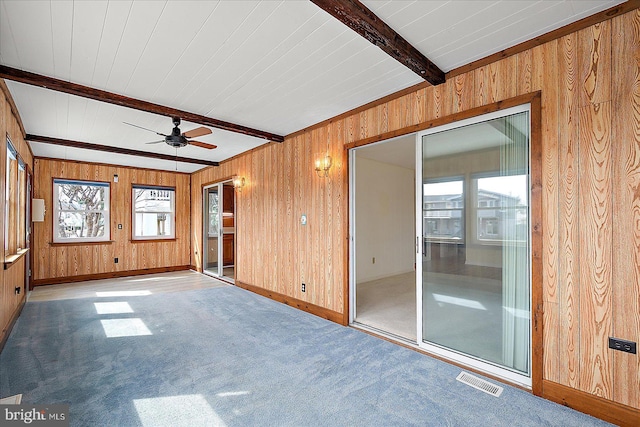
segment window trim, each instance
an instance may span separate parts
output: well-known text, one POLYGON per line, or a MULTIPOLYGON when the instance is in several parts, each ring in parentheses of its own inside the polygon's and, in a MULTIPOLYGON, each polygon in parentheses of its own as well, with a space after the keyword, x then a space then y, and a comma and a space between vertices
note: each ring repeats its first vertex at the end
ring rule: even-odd
MULTIPOLYGON (((159 186, 143 184, 132 184, 131 189, 131 242, 152 241, 167 241, 176 240, 176 225, 177 223, 176 218, 177 214, 176 209, 176 187, 166 186, 159 186), (136 224, 135 195, 135 189, 150 190, 163 190, 172 192, 171 203, 172 225, 171 230, 171 234, 164 236, 155 235, 151 236, 135 236, 136 224)), ((167 213, 165 212, 155 212, 157 213, 167 213)), ((147 212, 150 213, 155 213, 153 212, 147 212)))
POLYGON ((27 166, 10 137, 9 133, 6 133, 5 138, 6 143, 5 176, 5 188, 4 239, 5 259, 11 258, 21 254, 28 248, 27 238, 26 234, 27 230, 26 214, 27 204, 27 181, 26 177, 27 171, 27 166))
POLYGON ((53 212, 51 226, 52 224, 52 243, 57 244, 90 243, 106 243, 111 241, 111 220, 110 213, 112 192, 110 182, 106 181, 95 181, 67 178, 54 178, 52 180, 52 198, 53 212), (100 211, 104 213, 105 221, 103 236, 97 237, 86 237, 60 238, 56 229, 56 224, 59 213, 58 203, 59 197, 58 188, 57 184, 61 183, 83 184, 106 187, 108 193, 105 199, 105 208, 100 211))

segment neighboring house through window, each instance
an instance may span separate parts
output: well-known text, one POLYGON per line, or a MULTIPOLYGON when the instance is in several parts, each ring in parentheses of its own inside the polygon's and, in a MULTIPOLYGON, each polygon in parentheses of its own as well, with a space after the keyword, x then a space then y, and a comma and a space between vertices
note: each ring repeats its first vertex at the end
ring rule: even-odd
POLYGON ((453 241, 459 243, 464 243, 464 189, 464 180, 460 178, 451 178, 430 182, 424 183, 424 220, 425 236, 431 240, 453 241))
POLYGON ((133 193, 133 239, 168 239, 175 238, 175 189, 168 187, 160 187, 137 185, 133 185, 133 193))

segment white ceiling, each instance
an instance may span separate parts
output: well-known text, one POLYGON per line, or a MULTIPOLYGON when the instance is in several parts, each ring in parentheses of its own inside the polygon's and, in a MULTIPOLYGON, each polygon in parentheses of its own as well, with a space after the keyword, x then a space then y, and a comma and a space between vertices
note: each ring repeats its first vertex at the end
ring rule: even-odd
MULTIPOLYGON (((130 1, 0 0, 0 64, 282 135, 286 135, 422 81, 413 73, 309 1, 130 1)), ((618 0, 516 1, 362 1, 445 72, 622 2, 618 0)), ((159 138, 151 133, 122 124, 123 120, 168 134, 173 126, 168 118, 9 81, 7 82, 28 133, 45 136, 175 155, 177 150, 164 144, 144 145, 159 138)), ((34 155, 193 172, 203 166, 32 143, 34 155)), ((214 151, 190 146, 177 149, 178 156, 220 161, 265 143, 265 140, 214 129, 213 134, 196 139, 219 146, 214 151)), ((182 132, 201 125, 183 122, 182 132)))

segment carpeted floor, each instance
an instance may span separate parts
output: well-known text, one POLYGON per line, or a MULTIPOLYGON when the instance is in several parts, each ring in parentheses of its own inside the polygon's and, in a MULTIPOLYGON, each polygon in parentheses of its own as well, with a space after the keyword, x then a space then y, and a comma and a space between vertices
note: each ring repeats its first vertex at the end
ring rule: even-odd
POLYGON ((350 328, 346 328, 232 286, 218 288, 142 296, 79 299, 27 303, 0 357, 0 397, 21 393, 23 403, 69 403, 72 426, 393 426, 410 425, 433 426, 598 426, 606 423, 508 386, 498 399, 454 380, 460 369, 350 328))

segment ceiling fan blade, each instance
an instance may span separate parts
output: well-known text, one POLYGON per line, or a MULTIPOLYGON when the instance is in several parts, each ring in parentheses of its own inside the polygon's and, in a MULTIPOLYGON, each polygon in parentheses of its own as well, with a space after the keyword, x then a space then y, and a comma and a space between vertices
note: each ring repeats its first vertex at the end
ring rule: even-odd
POLYGON ((156 144, 161 143, 166 141, 164 140, 159 140, 161 141, 156 141, 145 143, 148 144, 156 144))
POLYGON ((187 138, 192 138, 210 134, 213 132, 208 128, 204 127, 199 127, 194 129, 193 129, 182 134, 187 138))
POLYGON ((145 128, 137 125, 126 122, 123 122, 124 124, 139 128, 145 130, 155 133, 158 135, 163 136, 168 136, 150 129, 145 128))
POLYGON ((209 144, 198 141, 193 141, 191 140, 187 142, 189 144, 203 148, 208 149, 213 149, 217 148, 217 146, 212 144, 209 144))

